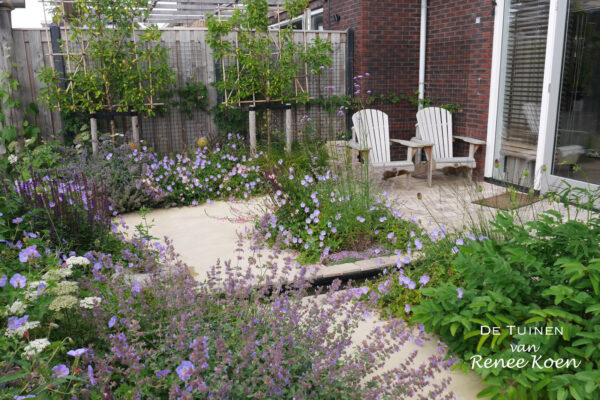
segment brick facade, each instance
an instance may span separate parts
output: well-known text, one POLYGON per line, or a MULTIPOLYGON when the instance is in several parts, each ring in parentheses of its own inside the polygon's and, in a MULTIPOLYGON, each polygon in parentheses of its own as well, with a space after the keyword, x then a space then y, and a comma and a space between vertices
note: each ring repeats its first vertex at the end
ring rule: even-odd
MULTIPOLYGON (((429 0, 428 9, 428 17, 426 71, 426 96, 438 104, 457 103, 461 106, 462 111, 453 115, 454 134, 470 136, 485 140, 487 136, 487 130, 494 22, 493 7, 489 0, 429 0)), ((485 157, 485 147, 476 153, 477 167, 476 174, 480 179, 483 175, 483 168, 485 157)), ((464 145, 457 150, 465 154, 468 147, 464 145)))
MULTIPOLYGON (((364 81, 363 89, 372 91, 373 95, 387 95, 392 94, 396 96, 412 94, 418 87, 419 36, 420 18, 420 2, 401 0, 330 0, 331 15, 337 14, 341 17, 338 23, 328 19, 328 5, 324 3, 324 27, 337 30, 351 28, 355 31, 354 76, 369 72, 372 76, 364 81)), ((409 138, 415 135, 415 117, 416 107, 405 100, 401 100, 395 104, 388 101, 379 101, 371 106, 387 113, 390 121, 390 135, 395 138, 409 138)), ((405 156, 405 149, 395 144, 392 148, 392 158, 400 158, 405 156)))
MULTIPOLYGON (((431 99, 433 105, 458 103, 463 110, 453 116, 455 134, 486 139, 493 33, 493 19, 491 3, 487 0, 429 0, 428 16, 425 96, 431 99)), ((421 0, 328 0, 321 2, 324 10, 324 28, 335 30, 354 29, 355 35, 354 75, 370 72, 371 76, 364 87, 371 89, 375 95, 394 95, 399 97, 413 94, 418 87, 421 0), (332 17, 336 14, 340 16, 340 21, 336 23, 332 17)), ((394 104, 388 101, 378 102, 372 106, 387 113, 390 118, 391 137, 408 139, 414 135, 416 106, 404 99, 394 104)), ((485 148, 476 155, 478 166, 475 176, 482 177, 485 154, 485 148)), ((400 159, 405 153, 401 147, 392 147, 392 159, 400 159)), ((456 148, 457 155, 464 155, 465 147, 456 148)))

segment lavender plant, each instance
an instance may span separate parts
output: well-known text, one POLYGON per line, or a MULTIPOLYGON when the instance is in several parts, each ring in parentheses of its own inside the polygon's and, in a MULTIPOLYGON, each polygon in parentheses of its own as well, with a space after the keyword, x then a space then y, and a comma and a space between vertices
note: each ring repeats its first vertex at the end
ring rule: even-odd
POLYGON ((170 273, 153 273, 145 285, 132 280, 114 279, 115 269, 108 264, 95 272, 88 285, 98 281, 104 283, 96 287, 95 295, 107 300, 84 317, 91 325, 98 342, 86 355, 93 368, 94 388, 109 397, 126 398, 197 398, 220 399, 258 396, 264 398, 374 399, 379 398, 406 398, 420 393, 425 398, 452 398, 444 394, 447 379, 436 385, 433 381, 436 374, 449 367, 442 350, 419 366, 414 360, 415 354, 409 354, 401 367, 380 373, 386 359, 410 340, 424 340, 419 333, 407 328, 402 320, 394 320, 373 329, 364 342, 354 345, 352 339, 360 323, 375 315, 373 307, 378 295, 363 288, 344 287, 338 282, 309 296, 311 274, 307 268, 293 270, 290 259, 282 263, 276 258, 264 265, 254 264, 245 269, 230 262, 214 267, 206 284, 196 283, 171 251, 165 251, 163 261, 170 273))

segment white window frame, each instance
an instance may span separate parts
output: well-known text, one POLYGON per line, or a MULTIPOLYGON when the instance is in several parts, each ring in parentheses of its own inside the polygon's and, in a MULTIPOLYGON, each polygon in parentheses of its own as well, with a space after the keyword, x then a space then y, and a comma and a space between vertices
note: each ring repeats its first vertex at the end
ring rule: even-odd
MULTIPOLYGON (((292 23, 300 21, 304 22, 305 14, 304 14, 291 19, 287 19, 271 25, 269 25, 269 29, 275 29, 279 27, 283 28, 292 23)), ((323 14, 323 8, 319 8, 318 9, 310 10, 308 17, 311 18, 306 18, 308 26, 306 30, 313 30, 312 23, 312 17, 319 14, 323 14)))
MULTIPOLYGON (((544 75, 538 140, 535 170, 534 189, 542 191, 555 190, 564 187, 564 182, 577 187, 599 187, 584 182, 558 176, 551 175, 556 136, 562 76, 564 45, 566 33, 569 2, 564 0, 551 0, 549 14, 544 75)), ((494 28, 488 121, 486 153, 484 176, 489 178, 493 177, 494 162, 497 126, 501 92, 501 63, 505 10, 509 5, 510 0, 499 0, 496 7, 494 28)))
MULTIPOLYGON (((564 188, 566 183, 574 187, 586 188, 591 190, 598 189, 599 185, 551 174, 554 160, 560 98, 561 94, 565 43, 569 9, 569 1, 559 0, 553 0, 554 6, 551 10, 550 25, 553 29, 553 37, 550 36, 550 28, 548 40, 554 40, 554 46, 547 48, 546 59, 546 65, 548 80, 545 93, 547 98, 547 106, 545 110, 543 101, 542 103, 542 117, 540 121, 540 128, 544 134, 544 143, 539 146, 536 166, 536 170, 546 167, 547 171, 539 174, 539 182, 536 187, 542 191, 555 190, 564 188)), ((538 177, 536 174, 536 182, 538 177)))
POLYGON ((489 178, 493 177, 494 160, 496 141, 496 132, 497 126, 498 108, 500 100, 501 62, 503 38, 504 24, 505 4, 506 0, 499 0, 495 9, 494 34, 493 38, 492 61, 490 84, 490 92, 488 116, 488 125, 486 145, 486 152, 484 176, 489 178))

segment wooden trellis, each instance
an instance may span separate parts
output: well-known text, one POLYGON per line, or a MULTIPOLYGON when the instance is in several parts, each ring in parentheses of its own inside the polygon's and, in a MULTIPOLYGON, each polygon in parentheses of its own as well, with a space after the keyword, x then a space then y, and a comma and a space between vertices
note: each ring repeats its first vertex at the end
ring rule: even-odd
MULTIPOLYGON (((81 2, 74 0, 40 0, 43 4, 49 57, 52 69, 60 76, 66 93, 70 94, 71 100, 71 109, 77 109, 78 104, 74 94, 78 89, 73 77, 82 72, 87 75, 94 67, 89 54, 90 41, 83 39, 73 40, 72 35, 71 18, 78 18, 74 13, 74 5, 81 2), (53 46, 50 34, 51 25, 47 15, 58 15, 60 19, 60 46, 53 46), (55 63, 56 59, 61 59, 62 68, 58 71, 55 63)), ((116 103, 111 103, 110 87, 105 83, 105 95, 104 100, 109 100, 100 106, 99 113, 106 113, 110 121, 111 131, 115 132, 114 116, 118 114, 126 114, 131 116, 132 133, 134 142, 139 142, 139 125, 137 113, 141 110, 129 109, 117 99, 116 103)), ((145 108, 151 110, 164 104, 158 101, 155 96, 156 88, 151 73, 145 82, 139 81, 140 94, 146 88, 142 102, 145 108)), ((129 44, 133 43, 133 50, 138 73, 142 61, 139 57, 139 51, 143 49, 138 42, 135 24, 142 21, 133 20, 131 24, 131 40, 129 44)), ((90 117, 90 124, 93 150, 96 154, 98 145, 96 111, 90 117)), ((90 101, 90 93, 86 90, 83 95, 90 101)), ((150 67, 152 60, 150 56, 146 61, 150 67)), ((88 4, 94 4, 91 0, 88 4)), ((60 105, 56 106, 60 111, 60 105)))
MULTIPOLYGON (((277 58, 281 55, 282 43, 281 32, 282 22, 292 24, 292 18, 282 21, 281 16, 286 14, 286 10, 279 4, 269 6, 268 11, 272 24, 267 31, 267 35, 271 42, 273 50, 270 55, 277 58)), ((303 94, 308 95, 308 99, 313 98, 310 94, 309 77, 309 69, 307 63, 303 62, 303 74, 293 78, 294 91, 296 95, 303 94)), ((252 99, 232 101, 231 99, 233 92, 227 89, 225 84, 224 97, 222 103, 229 106, 247 104, 255 106, 260 103, 271 103, 282 102, 284 99, 257 99, 255 94, 252 95, 252 99)), ((230 59, 228 60, 221 60, 221 66, 222 80, 225 82, 232 80, 239 83, 240 77, 240 70, 239 61, 236 57, 235 61, 237 74, 233 76, 227 74, 227 67, 231 65, 234 61, 230 59)), ((305 50, 308 48, 308 27, 309 10, 306 10, 301 17, 302 25, 302 44, 305 50)), ((241 8, 219 5, 216 9, 216 15, 219 21, 230 18, 232 12, 241 8)), ((228 41, 235 45, 236 53, 239 48, 238 31, 234 30, 232 35, 220 39, 221 43, 228 41)))
MULTIPOLYGON (((63 57, 65 72, 69 74, 75 74, 82 70, 86 74, 90 67, 90 63, 87 57, 87 53, 90 42, 76 43, 71 40, 70 33, 70 25, 68 16, 72 14, 73 5, 78 1, 74 0, 39 0, 43 3, 48 49, 48 54, 52 63, 52 68, 57 69, 54 63, 55 57, 63 57), (62 43, 60 51, 56 51, 52 48, 50 34, 51 21, 46 18, 57 8, 59 9, 58 14, 63 16, 60 26, 62 43)), ((164 104, 156 101, 156 98, 152 94, 154 90, 149 90, 150 94, 146 97, 145 105, 153 108, 164 104)), ((120 108, 120 104, 104 104, 102 107, 108 111, 113 111, 120 108)), ((134 33, 133 38, 134 48, 138 48, 137 36, 134 33)), ((73 88, 74 83, 71 81, 67 81, 66 89, 73 88)), ((151 79, 147 84, 152 87, 151 79)), ((138 63, 140 59, 136 57, 138 63)))

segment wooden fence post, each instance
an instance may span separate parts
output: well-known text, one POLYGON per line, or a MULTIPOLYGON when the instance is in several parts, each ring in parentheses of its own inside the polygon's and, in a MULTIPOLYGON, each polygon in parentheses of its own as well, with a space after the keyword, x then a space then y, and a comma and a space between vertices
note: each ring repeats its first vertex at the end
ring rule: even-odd
POLYGON ((138 115, 136 114, 131 116, 132 132, 132 139, 134 143, 139 144, 140 140, 139 133, 139 126, 138 115))
POLYGON ((98 151, 98 138, 97 123, 97 119, 93 115, 90 119, 90 129, 91 135, 92 151, 93 155, 97 155, 98 151))
POLYGON ((256 136, 256 112, 255 108, 251 105, 249 112, 249 133, 250 149, 252 154, 256 154, 257 141, 256 136))
POLYGON ((291 104, 287 103, 289 104, 286 104, 285 115, 285 123, 286 145, 286 151, 288 154, 291 153, 292 149, 292 143, 293 139, 292 130, 292 115, 291 104))
MULTIPOLYGON (((14 41, 12 31, 11 11, 15 8, 21 8, 25 7, 25 0, 13 0, 15 1, 0 0, 0 79, 4 76, 8 76, 8 80, 12 79, 13 75, 13 55, 14 41)), ((18 143, 16 151, 19 152, 24 146, 24 139, 22 135, 21 129, 24 119, 24 115, 22 111, 19 107, 12 107, 5 111, 5 125, 15 127, 18 135, 18 143)), ((10 85, 6 84, 9 96, 13 98, 17 97, 17 93, 11 89, 10 85)), ((0 128, 3 126, 0 123, 0 128)))

